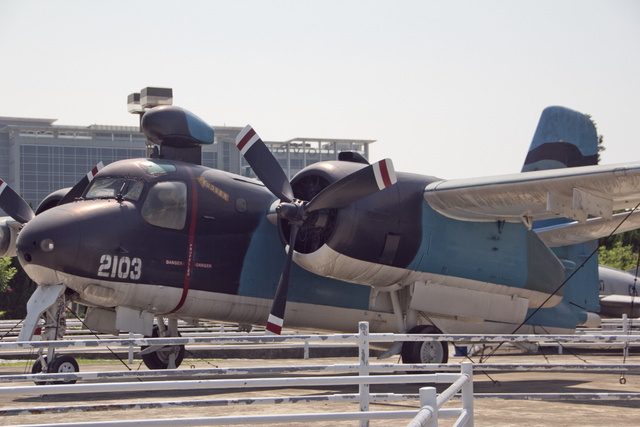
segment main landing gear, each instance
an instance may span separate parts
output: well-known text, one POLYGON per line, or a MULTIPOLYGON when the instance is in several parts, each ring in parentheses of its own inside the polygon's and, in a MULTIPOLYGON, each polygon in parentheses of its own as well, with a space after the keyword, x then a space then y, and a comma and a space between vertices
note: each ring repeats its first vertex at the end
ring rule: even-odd
MULTIPOLYGON (((185 345, 172 345, 164 346, 154 345, 152 346, 143 346, 139 354, 147 367, 152 370, 165 369, 175 369, 180 365, 183 360, 185 352, 185 345)), ((153 328, 152 337, 179 337, 180 335, 177 329, 177 319, 171 318, 168 320, 169 328, 166 327, 162 318, 157 318, 158 323, 153 328)))
MULTIPOLYGON (((397 343, 386 354, 390 355, 400 353, 404 364, 443 364, 448 362, 448 343, 440 341, 405 341, 407 342, 397 343)), ((405 303, 406 311, 403 308, 401 301, 401 295, 399 289, 393 289, 389 291, 389 295, 393 311, 397 324, 397 330, 402 333, 408 329, 408 334, 442 334, 442 331, 433 325, 417 325, 418 321, 418 312, 408 307, 409 303, 405 303)), ((405 295, 405 300, 411 298, 405 295)))
MULTIPOLYGON (((440 341, 407 341, 402 344, 401 354, 403 363, 410 364, 418 363, 422 364, 427 363, 443 364, 448 362, 448 346, 446 342, 440 341)), ((432 325, 419 325, 412 328, 408 334, 439 334, 443 333, 439 329, 432 325)))

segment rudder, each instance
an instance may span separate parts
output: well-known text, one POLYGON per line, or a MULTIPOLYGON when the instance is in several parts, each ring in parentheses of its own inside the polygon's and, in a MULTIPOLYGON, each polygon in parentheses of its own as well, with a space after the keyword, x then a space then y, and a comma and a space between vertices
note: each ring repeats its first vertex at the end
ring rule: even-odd
POLYGON ((598 161, 598 140, 596 128, 589 116, 584 114, 564 107, 552 106, 545 109, 542 113, 521 172, 592 165, 596 165, 598 161))

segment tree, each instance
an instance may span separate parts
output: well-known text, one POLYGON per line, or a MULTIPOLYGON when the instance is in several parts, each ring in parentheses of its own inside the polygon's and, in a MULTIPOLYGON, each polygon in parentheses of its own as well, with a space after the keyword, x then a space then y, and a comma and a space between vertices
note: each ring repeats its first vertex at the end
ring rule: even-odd
POLYGON ((638 263, 638 252, 635 250, 633 245, 623 245, 622 239, 614 242, 611 248, 608 248, 604 245, 600 246, 598 256, 599 254, 599 263, 611 267, 616 268, 620 270, 627 271, 637 267, 638 263))
POLYGON ((16 268, 11 266, 12 262, 12 258, 0 258, 0 293, 11 292, 10 282, 17 272, 16 268))
POLYGON ((0 290, 0 318, 15 319, 23 319, 26 315, 26 304, 30 297, 36 289, 36 284, 26 274, 19 263, 17 257, 12 258, 6 258, 0 259, 0 276, 8 279, 4 293, 0 290))

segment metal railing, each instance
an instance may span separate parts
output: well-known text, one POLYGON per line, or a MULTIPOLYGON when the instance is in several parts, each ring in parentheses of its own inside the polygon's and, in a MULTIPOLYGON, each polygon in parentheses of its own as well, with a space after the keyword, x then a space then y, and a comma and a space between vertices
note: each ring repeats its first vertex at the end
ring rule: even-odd
MULTIPOLYGON (((180 320, 178 320, 178 331, 182 337, 203 337, 212 338, 220 336, 232 337, 237 336, 262 336, 266 333, 264 327, 254 327, 248 331, 237 325, 214 322, 200 322, 196 325, 180 320)), ((86 328, 79 319, 67 319, 66 324, 65 339, 80 341, 87 340, 104 340, 137 339, 144 339, 144 335, 132 333, 117 335, 105 333, 96 333, 86 328)), ((262 344, 221 344, 218 348, 226 350, 242 350, 265 349, 300 348, 303 352, 304 359, 310 359, 310 349, 327 348, 326 342, 306 342, 276 343, 268 345, 262 344)), ((133 363, 135 349, 133 344, 111 348, 111 344, 98 346, 83 346, 82 351, 86 356, 90 357, 111 351, 116 351, 128 354, 128 363, 133 363)), ((0 343, 16 342, 20 331, 20 322, 15 320, 0 320, 0 343)), ((31 354, 34 348, 12 348, 8 347, 3 349, 2 355, 14 357, 31 354)), ((210 343, 204 343, 202 347, 190 346, 191 351, 211 348, 210 343)), ((342 345, 330 344, 332 348, 343 347, 354 347, 354 343, 346 343, 342 345)), ((301 335, 295 331, 283 331, 282 336, 301 335)), ((34 335, 33 342, 40 342, 40 335, 34 335)), ((62 346, 61 353, 67 351, 62 346)))
MULTIPOLYGON (((472 364, 467 362, 457 367, 463 371, 459 374, 444 373, 400 375, 371 375, 371 367, 369 363, 369 327, 367 322, 360 322, 358 334, 323 336, 285 336, 194 338, 114 339, 110 340, 52 341, 0 343, 0 352, 6 349, 43 347, 72 348, 92 347, 100 345, 165 345, 214 343, 221 340, 225 343, 269 343, 319 339, 339 343, 358 343, 359 364, 337 368, 345 373, 357 372, 359 376, 339 376, 305 377, 177 380, 146 382, 110 382, 106 383, 0 387, 0 396, 33 396, 77 393, 154 391, 161 390, 200 390, 205 389, 294 387, 359 385, 358 395, 342 395, 338 400, 346 401, 351 400, 359 403, 360 411, 311 414, 293 414, 187 419, 155 420, 145 421, 144 425, 199 425, 244 424, 278 422, 342 420, 359 420, 362 426, 368 425, 368 419, 400 419, 428 413, 428 417, 460 417, 457 425, 473 425, 473 409, 472 364), (416 384, 420 383, 453 383, 434 403, 427 399, 420 403, 423 409, 396 411, 369 411, 369 403, 387 399, 415 400, 417 395, 388 396, 368 393, 371 384, 416 384), (450 399, 463 388, 463 409, 439 409, 443 404, 450 399)), ((78 373, 14 375, 0 377, 0 382, 34 381, 47 382, 119 377, 164 376, 192 374, 191 370, 183 371, 170 371, 124 372, 107 374, 101 373, 78 373)), ((387 365, 385 369, 374 371, 386 373, 410 368, 421 369, 434 365, 387 365)), ((119 421, 113 424, 118 426, 139 425, 140 420, 132 421, 119 421)), ((243 372, 249 374, 259 372, 260 368, 244 368, 243 372)), ((429 386, 422 394, 431 396, 436 390, 429 386)), ((12 414, 22 413, 26 410, 12 410, 12 414)), ((270 374, 284 370, 271 368, 270 374)), ((61 427, 75 424, 54 424, 61 427)), ((233 374, 230 369, 225 374, 233 374)), ((35 409, 40 412, 43 408, 35 409)))
MULTIPOLYGON (((355 365, 330 365, 286 367, 148 371, 126 372, 11 375, 0 377, 0 384, 23 381, 65 381, 94 379, 168 378, 189 375, 251 375, 314 372, 359 375, 345 376, 278 378, 262 378, 235 380, 214 380, 160 381, 140 383, 123 381, 106 384, 91 384, 0 387, 0 395, 29 395, 133 391, 139 386, 146 390, 188 389, 228 387, 265 387, 357 384, 360 392, 351 395, 315 396, 259 399, 263 403, 272 403, 280 399, 284 402, 321 400, 359 403, 361 411, 324 414, 296 414, 232 418, 228 417, 182 420, 190 425, 238 424, 328 420, 360 420, 362 425, 367 425, 367 420, 417 417, 412 423, 437 423, 438 418, 457 417, 456 425, 473 425, 473 392, 471 368, 486 371, 548 371, 552 370, 614 372, 640 372, 640 365, 585 365, 483 364, 479 365, 431 364, 369 364, 369 347, 372 342, 447 341, 455 344, 519 342, 553 343, 603 343, 621 342, 631 346, 640 344, 640 336, 633 335, 458 335, 370 334, 367 322, 361 322, 358 334, 273 336, 235 336, 164 338, 144 338, 70 341, 0 342, 0 354, 7 350, 49 347, 74 349, 109 345, 122 347, 150 345, 207 345, 211 346, 276 344, 283 345, 315 342, 358 345, 359 363, 355 365), (446 382, 453 384, 433 400, 434 391, 424 387, 420 392, 420 409, 409 411, 368 411, 371 402, 418 400, 418 395, 369 394, 369 384, 402 382, 403 383, 446 382), (392 373, 398 371, 463 371, 458 374, 371 375, 373 373, 392 373), (462 409, 440 409, 444 401, 462 390, 462 409)), ((571 394, 569 398, 621 400, 640 399, 640 393, 581 393, 571 394)), ((492 395, 491 398, 551 399, 556 400, 563 398, 561 394, 492 395)), ((153 420, 149 425, 184 425, 175 420, 153 420)), ((0 410, 0 414, 18 414, 21 409, 0 410)), ((129 424, 119 420, 116 425, 141 425, 139 420, 129 424)), ((79 410, 93 410, 90 405, 79 410)), ((122 409, 122 403, 112 407, 122 409)), ((60 427, 73 424, 54 424, 60 427)), ((140 409, 145 404, 135 403, 140 409)), ((41 412, 48 408, 35 408, 41 412)), ((57 411, 65 411, 58 406, 57 411)))

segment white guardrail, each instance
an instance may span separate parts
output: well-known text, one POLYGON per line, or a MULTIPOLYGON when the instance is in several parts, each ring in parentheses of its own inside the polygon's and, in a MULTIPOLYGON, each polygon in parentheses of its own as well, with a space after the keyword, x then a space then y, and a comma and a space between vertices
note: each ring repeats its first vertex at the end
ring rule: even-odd
MULTIPOLYGON (((0 354, 13 350, 30 350, 53 347, 57 349, 72 348, 120 347, 125 348, 152 345, 204 345, 225 348, 229 345, 298 345, 302 342, 358 346, 359 363, 355 365, 326 365, 316 366, 139 371, 133 372, 34 374, 0 376, 0 383, 35 381, 41 382, 107 379, 121 381, 104 383, 0 387, 0 396, 26 396, 100 392, 115 392, 143 390, 186 390, 228 388, 292 387, 322 385, 359 385, 359 393, 350 395, 288 397, 249 399, 255 403, 306 402, 317 400, 359 403, 359 412, 316 413, 159 420, 99 422, 99 426, 167 426, 239 424, 262 424, 284 422, 359 420, 362 426, 368 425, 368 420, 413 418, 409 426, 436 426, 439 418, 456 418, 455 426, 473 426, 473 369, 484 371, 528 371, 543 370, 618 372, 640 372, 640 365, 580 365, 488 364, 474 365, 468 362, 459 364, 369 364, 369 347, 372 342, 447 341, 455 344, 482 343, 592 343, 609 344, 615 342, 633 346, 640 345, 640 335, 458 335, 370 334, 368 322, 360 322, 358 334, 310 335, 292 335, 288 336, 233 334, 234 336, 163 338, 96 339, 24 342, 0 342, 0 354), (369 394, 369 384, 386 384, 451 383, 450 387, 437 396, 434 387, 421 387, 418 394, 401 395, 391 394, 369 394), (247 375, 300 373, 304 372, 337 373, 341 376, 328 376, 192 380, 171 380, 179 376, 220 375, 247 375), (419 395, 420 409, 397 411, 369 411, 370 402, 415 401, 419 395), (441 409, 444 404, 460 392, 462 408, 441 409), (398 371, 439 371, 434 374, 388 375, 398 371), (126 381, 143 377, 168 378, 168 381, 140 382, 126 381)), ((572 393, 568 398, 574 399, 629 400, 640 400, 640 393, 572 393)), ((519 396, 512 394, 503 396, 492 394, 492 398, 550 399, 557 400, 563 398, 561 394, 523 394, 519 396)), ((0 409, 0 415, 14 415, 20 413, 44 413, 48 408, 12 409, 0 409)), ((97 410, 88 404, 72 410, 97 410)), ((51 424, 58 427, 75 426, 80 424, 51 424)), ((145 408, 145 403, 134 403, 135 408, 145 408)), ((124 404, 116 404, 112 409, 123 409, 124 404)), ((233 399, 234 404, 242 404, 242 399, 233 399)), ((65 408, 55 407, 56 412, 64 412, 65 408)), ((100 410, 106 410, 109 405, 100 405, 100 410)), ((178 405, 180 402, 172 402, 165 405, 178 405)), ((154 407, 158 407, 159 403, 148 403, 154 407)), ((186 405, 194 402, 181 402, 186 405)))
MULTIPOLYGON (((221 336, 229 337, 240 336, 262 336, 266 333, 263 327, 254 327, 249 331, 239 326, 205 321, 194 324, 178 320, 178 331, 182 337, 205 337, 209 338, 221 336)), ((282 349, 300 348, 303 352, 304 359, 310 359, 310 348, 323 348, 354 347, 353 343, 342 344, 318 342, 311 343, 307 342, 263 344, 223 344, 213 348, 227 351, 231 350, 282 349)), ((82 321, 77 319, 66 319, 65 339, 77 340, 110 340, 124 338, 136 338, 145 339, 142 334, 131 333, 119 335, 96 333, 86 328, 82 321)), ((132 364, 134 360, 134 354, 140 350, 131 344, 127 347, 117 346, 113 348, 105 345, 96 347, 84 346, 82 350, 84 356, 89 357, 103 353, 128 353, 128 363, 132 364)), ((0 320, 0 343, 16 342, 20 331, 21 321, 11 320, 0 320)), ((5 349, 0 358, 9 356, 14 358, 20 355, 30 355, 35 350, 22 348, 5 349)), ((203 348, 192 345, 188 348, 193 351, 213 349, 210 344, 204 344, 203 348)), ((283 331, 282 336, 301 335, 295 331, 283 331)), ((75 350, 61 348, 59 354, 75 350)), ((34 341, 40 341, 40 335, 34 335, 34 341)))

